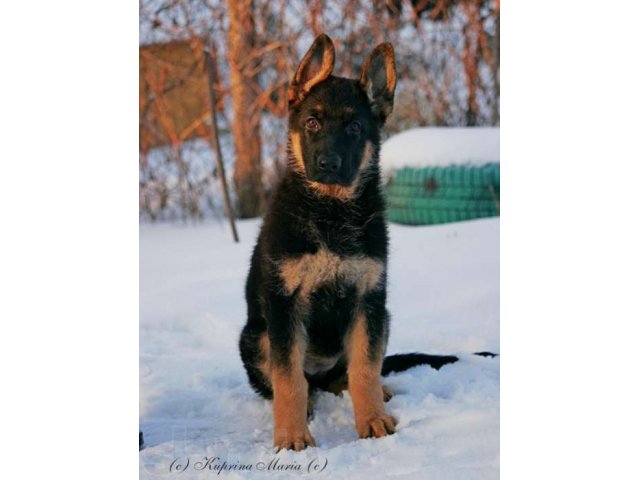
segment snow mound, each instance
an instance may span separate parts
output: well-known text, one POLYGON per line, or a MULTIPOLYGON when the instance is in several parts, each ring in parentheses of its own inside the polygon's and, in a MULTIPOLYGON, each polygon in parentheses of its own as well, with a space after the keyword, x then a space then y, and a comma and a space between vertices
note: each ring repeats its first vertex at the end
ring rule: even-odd
POLYGON ((325 392, 318 393, 310 428, 319 446, 300 452, 272 452, 273 406, 250 389, 238 352, 238 339, 246 318, 244 287, 251 252, 261 223, 257 219, 237 222, 241 243, 235 244, 226 225, 141 225, 140 235, 140 425, 147 447, 140 452, 140 479, 200 479, 295 478, 306 473, 310 465, 326 466, 321 478, 353 480, 385 478, 388 474, 401 479, 495 479, 499 477, 499 409, 500 359, 481 358, 468 353, 487 350, 499 353, 499 218, 425 227, 390 226, 389 291, 388 306, 392 316, 388 354, 417 351, 459 355, 460 362, 435 370, 424 366, 388 376, 383 382, 395 392, 386 409, 399 420, 397 434, 385 438, 360 440, 355 432, 351 398, 346 391, 341 398, 325 392), (304 470, 280 471, 291 464, 304 470), (241 466, 252 467, 247 473, 234 470, 241 466))
POLYGON ((388 139, 381 147, 380 162, 383 174, 388 177, 394 170, 407 167, 444 166, 465 164, 476 165, 499 162, 500 153, 499 146, 499 128, 495 127, 428 127, 411 129, 400 133, 388 139))

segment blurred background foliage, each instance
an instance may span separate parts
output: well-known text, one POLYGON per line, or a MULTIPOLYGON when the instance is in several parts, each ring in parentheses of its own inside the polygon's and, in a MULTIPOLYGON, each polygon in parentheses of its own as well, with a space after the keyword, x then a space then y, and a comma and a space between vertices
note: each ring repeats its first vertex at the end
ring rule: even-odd
POLYGON ((336 76, 357 77, 368 53, 378 43, 389 40, 395 47, 398 78, 394 111, 387 124, 386 136, 416 126, 454 126, 499 125, 499 52, 500 0, 247 0, 227 1, 205 0, 141 0, 140 5, 140 153, 140 221, 206 218, 224 215, 219 175, 210 141, 211 119, 205 54, 209 56, 216 70, 212 86, 217 95, 216 110, 225 168, 229 173, 235 217, 248 218, 260 215, 286 162, 286 90, 297 64, 317 33, 327 32, 336 44, 336 76))

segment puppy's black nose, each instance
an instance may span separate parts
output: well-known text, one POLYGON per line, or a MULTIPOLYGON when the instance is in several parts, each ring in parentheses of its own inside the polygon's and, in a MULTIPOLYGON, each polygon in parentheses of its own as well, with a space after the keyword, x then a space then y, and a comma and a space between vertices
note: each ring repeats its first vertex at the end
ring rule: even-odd
POLYGON ((340 169, 341 165, 341 158, 337 155, 332 154, 328 155, 319 155, 317 159, 317 166, 319 170, 324 172, 331 173, 335 173, 340 169))

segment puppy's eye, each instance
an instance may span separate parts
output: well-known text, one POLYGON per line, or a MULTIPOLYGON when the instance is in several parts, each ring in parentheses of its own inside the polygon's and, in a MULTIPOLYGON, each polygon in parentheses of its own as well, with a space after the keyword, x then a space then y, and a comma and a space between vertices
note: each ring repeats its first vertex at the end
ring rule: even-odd
POLYGON ((352 134, 359 134, 361 131, 361 124, 357 121, 353 121, 349 124, 348 128, 348 132, 352 134))
POLYGON ((317 119, 313 117, 309 117, 305 122, 305 128, 310 131, 315 132, 319 131, 321 127, 320 123, 317 119))

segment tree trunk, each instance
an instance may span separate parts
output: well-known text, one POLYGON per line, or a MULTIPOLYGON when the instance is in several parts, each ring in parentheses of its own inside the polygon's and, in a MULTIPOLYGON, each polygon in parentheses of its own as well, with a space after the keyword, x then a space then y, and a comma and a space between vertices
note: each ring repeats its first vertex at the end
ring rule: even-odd
POLYGON ((492 109, 492 124, 497 126, 500 122, 499 111, 500 85, 499 75, 500 65, 500 19, 499 2, 497 2, 497 9, 495 15, 496 29, 493 41, 492 55, 494 61, 492 74, 494 89, 494 95, 492 109))
POLYGON ((478 5, 473 2, 463 3, 463 9, 467 17, 467 21, 463 28, 463 34, 464 38, 463 47, 463 65, 468 94, 467 98, 466 119, 466 126, 476 126, 478 123, 478 116, 479 108, 477 99, 477 95, 479 79, 478 69, 479 55, 479 48, 477 31, 479 27, 480 17, 478 5))
POLYGON ((237 198, 237 211, 239 218, 249 218, 259 216, 263 209, 263 191, 261 177, 261 156, 260 115, 255 102, 259 92, 255 74, 250 73, 256 63, 250 59, 256 43, 253 0, 232 0, 228 2, 229 26, 229 36, 228 49, 233 117, 231 127, 234 139, 236 153, 235 168, 233 176, 237 198))

